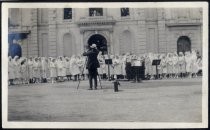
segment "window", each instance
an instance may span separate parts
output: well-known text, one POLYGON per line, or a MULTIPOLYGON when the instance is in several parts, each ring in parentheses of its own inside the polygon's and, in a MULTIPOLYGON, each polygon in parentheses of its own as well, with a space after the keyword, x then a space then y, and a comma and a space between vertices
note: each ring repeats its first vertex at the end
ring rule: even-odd
POLYGON ((89 8, 89 16, 103 16, 103 9, 101 8, 89 8))
POLYGON ((64 8, 64 19, 72 19, 72 8, 64 8))
POLYGON ((129 10, 129 8, 121 8, 121 17, 129 16, 130 15, 129 10))

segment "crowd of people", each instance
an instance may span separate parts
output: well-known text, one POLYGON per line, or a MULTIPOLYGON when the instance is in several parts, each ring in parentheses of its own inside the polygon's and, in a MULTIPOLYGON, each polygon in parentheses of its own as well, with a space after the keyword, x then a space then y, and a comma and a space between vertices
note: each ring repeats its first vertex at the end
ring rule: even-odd
MULTIPOLYGON (((107 55, 103 55, 99 52, 98 58, 100 65, 98 69, 98 73, 99 77, 103 80, 110 79, 110 80, 117 79, 124 79, 133 80, 140 83, 141 79, 150 80, 158 78, 188 78, 197 77, 198 75, 202 75, 202 58, 197 51, 193 50, 190 52, 184 52, 186 53, 179 52, 177 55, 177 52, 162 54, 147 53, 139 55, 128 53, 121 55, 113 55, 111 54, 107 55), (151 65, 154 59, 161 59, 160 64, 157 69, 158 71, 158 75, 156 75, 156 66, 151 65), (105 62, 106 59, 112 59, 112 64, 108 66, 105 62), (136 70, 140 66, 142 67, 136 70)), ((9 85, 19 84, 46 83, 48 82, 53 83, 58 82, 69 81, 86 80, 88 76, 88 72, 85 67, 86 61, 86 57, 82 56, 77 56, 73 55, 70 57, 61 56, 54 58, 56 57, 28 57, 30 58, 16 56, 13 58, 9 56, 8 71, 9 81, 9 85)))

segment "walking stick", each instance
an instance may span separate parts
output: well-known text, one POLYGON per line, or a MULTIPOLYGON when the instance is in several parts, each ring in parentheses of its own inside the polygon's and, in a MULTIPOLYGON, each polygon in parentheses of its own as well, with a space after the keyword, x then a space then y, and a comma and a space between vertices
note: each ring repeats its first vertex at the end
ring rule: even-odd
MULTIPOLYGON (((84 73, 84 69, 86 66, 87 60, 87 56, 85 62, 82 72, 82 75, 84 73)), ((78 89, 81 81, 80 77, 79 79, 79 82, 77 88, 78 89)))

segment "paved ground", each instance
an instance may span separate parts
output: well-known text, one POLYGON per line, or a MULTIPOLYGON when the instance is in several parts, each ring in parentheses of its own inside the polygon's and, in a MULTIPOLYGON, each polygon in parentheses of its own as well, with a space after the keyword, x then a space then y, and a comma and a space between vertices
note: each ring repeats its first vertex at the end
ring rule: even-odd
POLYGON ((82 81, 79 90, 76 89, 78 82, 68 82, 53 84, 41 84, 26 86, 9 86, 8 96, 8 117, 9 121, 40 121, 73 122, 95 122, 120 121, 155 122, 201 122, 202 118, 201 98, 202 96, 201 92, 202 84, 201 78, 196 78, 190 79, 183 80, 179 79, 161 80, 157 80, 143 81, 143 83, 131 83, 123 81, 121 84, 119 93, 114 91, 112 82, 106 81, 102 81, 103 89, 93 90, 88 90, 88 81, 82 81))

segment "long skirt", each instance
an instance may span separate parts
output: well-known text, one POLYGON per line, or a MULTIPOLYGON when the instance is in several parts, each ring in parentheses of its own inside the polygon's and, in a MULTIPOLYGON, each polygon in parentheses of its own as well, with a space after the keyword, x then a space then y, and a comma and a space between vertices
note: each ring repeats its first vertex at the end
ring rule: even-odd
POLYGON ((10 68, 9 66, 8 71, 8 78, 11 79, 15 79, 15 72, 14 68, 10 68))
POLYGON ((178 72, 179 74, 179 66, 180 65, 177 64, 173 65, 173 73, 177 74, 178 72))
POLYGON ((40 69, 38 68, 34 68, 33 71, 33 77, 38 78, 42 77, 40 75, 40 69))
POLYGON ((56 68, 50 68, 50 77, 53 78, 57 77, 57 73, 56 68))
POLYGON ((173 65, 168 64, 167 67, 167 73, 169 74, 173 73, 173 65))

